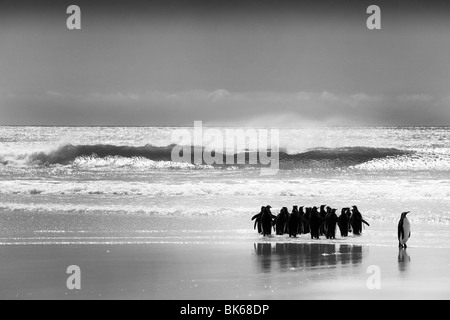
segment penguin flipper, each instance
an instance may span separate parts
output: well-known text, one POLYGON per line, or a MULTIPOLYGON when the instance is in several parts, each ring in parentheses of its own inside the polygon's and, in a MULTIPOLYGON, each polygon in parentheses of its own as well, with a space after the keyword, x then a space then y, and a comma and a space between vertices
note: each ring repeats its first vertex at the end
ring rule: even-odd
POLYGON ((257 214, 250 219, 253 220, 261 216, 261 213, 259 213, 257 214))
POLYGON ((366 224, 368 226, 370 226, 370 224, 363 219, 362 218, 362 222, 366 224))

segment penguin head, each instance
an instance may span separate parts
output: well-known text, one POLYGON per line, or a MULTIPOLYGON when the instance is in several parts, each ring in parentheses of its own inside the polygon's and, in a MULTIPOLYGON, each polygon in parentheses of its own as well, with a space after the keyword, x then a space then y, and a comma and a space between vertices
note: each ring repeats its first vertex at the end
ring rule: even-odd
POLYGON ((355 205, 353 206, 352 207, 351 212, 354 214, 360 214, 360 213, 356 205, 355 205))
POLYGON ((410 211, 406 212, 403 212, 401 215, 402 220, 404 218, 405 218, 408 213, 410 213, 410 211))

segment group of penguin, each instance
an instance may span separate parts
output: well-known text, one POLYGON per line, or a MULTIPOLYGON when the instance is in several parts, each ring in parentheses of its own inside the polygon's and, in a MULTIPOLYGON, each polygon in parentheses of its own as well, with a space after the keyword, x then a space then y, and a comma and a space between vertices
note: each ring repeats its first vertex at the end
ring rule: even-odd
MULTIPOLYGON (((273 215, 271 211, 271 205, 261 207, 260 213, 256 214, 251 220, 255 220, 254 227, 258 232, 264 236, 268 236, 272 234, 272 227, 277 236, 287 234, 291 237, 297 237, 297 235, 306 234, 310 233, 312 239, 319 239, 319 237, 325 235, 327 239, 335 239, 336 235, 336 224, 339 228, 341 237, 347 237, 349 232, 359 236, 362 232, 363 224, 370 226, 368 222, 363 219, 362 215, 356 206, 342 208, 339 217, 336 213, 337 210, 325 205, 321 205, 320 209, 316 207, 302 207, 294 206, 290 214, 287 207, 283 207, 278 215, 273 215)), ((398 225, 398 231, 399 247, 406 248, 406 243, 410 236, 410 224, 406 216, 409 212, 403 212, 398 225)))

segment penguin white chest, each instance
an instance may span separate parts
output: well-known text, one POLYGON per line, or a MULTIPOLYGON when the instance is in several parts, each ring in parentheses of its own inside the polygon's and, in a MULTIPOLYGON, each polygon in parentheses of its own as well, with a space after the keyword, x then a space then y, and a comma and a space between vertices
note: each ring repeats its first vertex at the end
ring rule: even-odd
POLYGON ((403 236, 401 240, 400 238, 400 242, 403 246, 408 240, 410 235, 410 224, 409 220, 405 217, 403 220, 403 227, 402 225, 403 231, 403 236))

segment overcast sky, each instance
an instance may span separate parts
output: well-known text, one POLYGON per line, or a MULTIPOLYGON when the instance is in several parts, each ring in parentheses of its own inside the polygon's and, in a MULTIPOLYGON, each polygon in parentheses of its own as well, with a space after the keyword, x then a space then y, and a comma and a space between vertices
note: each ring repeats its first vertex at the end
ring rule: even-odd
POLYGON ((383 126, 450 125, 450 6, 443 1, 378 1, 355 0, 351 1, 216 0, 112 1, 14 1, 0 0, 0 125, 192 125, 196 119, 210 125, 300 126, 319 125, 379 125, 383 126), (66 7, 77 3, 82 9, 82 30, 70 32, 66 27, 66 7), (381 6, 382 30, 368 30, 366 9, 371 3, 381 6))

